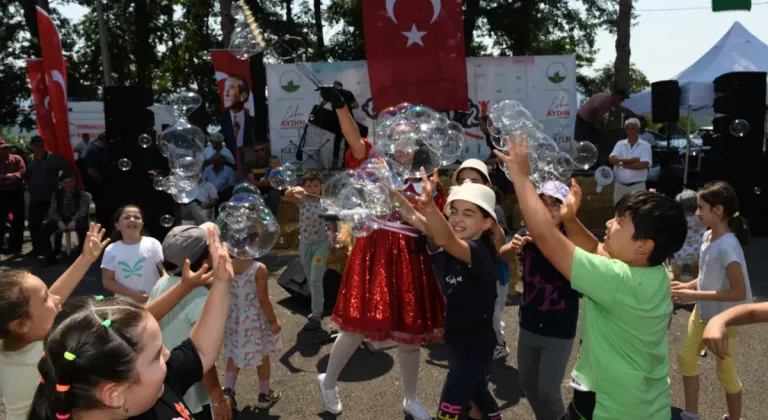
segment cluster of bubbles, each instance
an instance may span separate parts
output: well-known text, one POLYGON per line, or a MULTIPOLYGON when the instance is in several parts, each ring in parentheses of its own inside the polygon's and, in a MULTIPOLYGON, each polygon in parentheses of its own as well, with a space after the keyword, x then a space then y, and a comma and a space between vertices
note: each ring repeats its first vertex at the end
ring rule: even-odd
POLYGON ((454 163, 460 156, 464 143, 464 130, 461 125, 425 106, 402 103, 394 107, 387 108, 378 113, 374 144, 376 154, 383 159, 397 180, 418 177, 420 168, 424 167, 428 174, 435 168, 454 163))
MULTIPOLYGON (((562 150, 555 141, 543 133, 543 126, 531 116, 529 112, 520 102, 512 100, 505 100, 491 107, 489 111, 487 124, 494 146, 504 152, 508 148, 506 138, 518 134, 527 137, 530 163, 530 174, 532 182, 538 186, 548 181, 554 180, 565 182, 569 179, 575 169, 587 170, 597 162, 598 154, 596 147, 592 143, 585 141, 579 141, 569 146, 570 153, 562 150)), ((506 166, 501 162, 501 167, 506 174, 506 166)))
POLYGON ((343 221, 351 226, 352 236, 365 237, 384 224, 402 220, 403 215, 400 211, 405 204, 401 193, 406 187, 409 179, 420 178, 420 167, 431 173, 433 169, 453 163, 458 159, 464 144, 464 131, 460 124, 450 121, 444 116, 427 107, 405 103, 383 110, 378 114, 374 145, 376 157, 370 158, 355 170, 348 170, 337 175, 323 184, 322 206, 329 212, 336 215, 343 221))
POLYGON ((274 215, 265 204, 257 189, 249 183, 238 184, 234 189, 232 198, 219 206, 219 215, 216 222, 220 230, 220 236, 222 241, 227 247, 230 254, 233 258, 246 259, 258 258, 269 252, 277 242, 280 236, 280 227, 274 215))
POLYGON ((231 12, 235 22, 235 26, 231 36, 228 48, 235 56, 241 59, 246 59, 261 52, 265 49, 265 41, 261 31, 258 27, 251 11, 244 0, 232 3, 231 12))
MULTIPOLYGON (((154 177, 153 184, 156 189, 170 193, 176 202, 184 204, 189 203, 197 197, 197 189, 203 166, 206 135, 200 128, 187 121, 187 117, 201 105, 202 101, 199 95, 193 92, 181 91, 172 102, 172 106, 177 122, 160 134, 157 144, 161 154, 167 158, 171 174, 166 177, 154 177)), ((141 135, 138 142, 143 146, 141 135)))
POLYGON ((268 180, 272 187, 279 190, 283 190, 293 187, 297 182, 296 167, 290 163, 286 163, 281 166, 276 168, 273 168, 269 171, 268 180))

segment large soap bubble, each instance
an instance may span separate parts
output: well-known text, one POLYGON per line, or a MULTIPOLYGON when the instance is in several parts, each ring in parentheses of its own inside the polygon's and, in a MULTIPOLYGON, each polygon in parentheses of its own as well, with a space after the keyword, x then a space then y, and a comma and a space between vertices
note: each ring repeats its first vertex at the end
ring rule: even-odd
POLYGON ((222 242, 227 245, 230 255, 235 258, 244 259, 258 258, 268 253, 278 241, 280 234, 280 227, 271 211, 265 206, 263 200, 256 194, 240 193, 233 196, 231 200, 220 207, 220 214, 216 221, 221 233, 222 242))
POLYGON ((587 141, 581 141, 575 145, 573 153, 573 161, 575 166, 581 169, 586 170, 595 165, 598 159, 598 152, 596 147, 591 143, 587 141))
POLYGON ((161 151, 165 151, 171 169, 176 172, 184 176, 189 176, 200 173, 203 165, 204 157, 205 135, 201 129, 191 124, 185 120, 180 120, 161 134, 159 144, 161 151))
POLYGON ((258 26, 252 12, 245 2, 241 0, 232 4, 231 11, 233 17, 235 21, 235 26, 230 39, 229 48, 233 55, 241 59, 246 59, 263 51, 266 44, 262 32, 258 26))
POLYGON ((296 185, 297 181, 297 177, 294 171, 289 168, 279 167, 270 170, 268 180, 272 187, 278 190, 284 190, 296 185))
POLYGON ((195 92, 186 91, 182 91, 176 95, 172 103, 174 113, 177 119, 184 119, 201 106, 202 102, 200 95, 195 92))

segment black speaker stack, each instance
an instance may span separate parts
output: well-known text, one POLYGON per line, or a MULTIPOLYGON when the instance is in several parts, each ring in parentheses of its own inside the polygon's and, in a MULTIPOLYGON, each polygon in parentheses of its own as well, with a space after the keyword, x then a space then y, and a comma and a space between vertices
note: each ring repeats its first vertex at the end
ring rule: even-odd
POLYGON ((104 203, 108 208, 110 214, 125 204, 136 204, 144 211, 145 229, 151 236, 162 239, 167 232, 168 228, 160 226, 160 216, 166 214, 174 215, 174 201, 167 193, 155 190, 153 186, 153 178, 148 171, 161 170, 167 172, 167 161, 160 153, 156 142, 157 134, 154 129, 154 113, 148 108, 154 104, 152 90, 129 86, 109 86, 104 89, 104 109, 108 156, 110 160, 110 170, 103 176, 104 192, 104 203), (149 135, 154 142, 147 148, 140 146, 138 138, 144 134, 149 135), (130 169, 124 170, 119 163, 123 158, 130 162, 130 169))
POLYGON ((715 133, 712 142, 712 149, 706 156, 702 169, 703 181, 723 180, 729 183, 736 191, 740 206, 739 212, 749 221, 753 235, 768 236, 768 160, 764 148, 766 109, 766 72, 734 72, 723 74, 713 81, 716 96, 714 102, 714 111, 717 115, 713 120, 713 129, 715 133), (749 125, 749 131, 742 136, 735 135, 730 127, 735 119, 745 120, 749 125))

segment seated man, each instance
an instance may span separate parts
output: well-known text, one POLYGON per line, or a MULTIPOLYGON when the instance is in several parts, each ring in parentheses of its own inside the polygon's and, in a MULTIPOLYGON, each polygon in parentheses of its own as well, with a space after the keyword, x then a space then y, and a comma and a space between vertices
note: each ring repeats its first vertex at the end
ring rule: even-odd
POLYGON ((48 220, 40 229, 37 234, 37 245, 42 252, 48 265, 56 264, 56 260, 49 237, 56 232, 76 232, 78 237, 78 249, 75 254, 80 253, 89 225, 88 213, 90 204, 90 196, 76 187, 76 180, 74 174, 69 171, 64 171, 59 176, 59 189, 53 194, 48 214, 48 220))
POLYGON ((197 187, 197 193, 194 200, 186 204, 182 204, 180 213, 182 221, 194 221, 194 225, 200 225, 206 222, 214 220, 214 210, 218 202, 218 195, 215 187, 210 183, 201 178, 197 187))
POLYGON ((216 189, 218 194, 219 202, 223 202, 228 201, 232 194, 235 182, 235 174, 233 169, 225 164, 225 159, 222 154, 216 153, 211 158, 212 165, 205 168, 202 178, 204 182, 212 184, 216 189))
POLYGON ((280 191, 272 187, 269 182, 269 171, 280 166, 279 158, 267 156, 268 143, 254 145, 253 152, 253 159, 246 163, 247 177, 251 184, 259 188, 261 194, 264 198, 265 202, 274 215, 277 216, 280 203, 280 191))
POLYGON ((208 166, 213 163, 212 159, 215 154, 219 154, 225 159, 225 164, 231 167, 235 167, 235 160, 233 154, 228 148, 224 147, 224 136, 221 132, 212 134, 209 144, 204 150, 204 166, 208 166))

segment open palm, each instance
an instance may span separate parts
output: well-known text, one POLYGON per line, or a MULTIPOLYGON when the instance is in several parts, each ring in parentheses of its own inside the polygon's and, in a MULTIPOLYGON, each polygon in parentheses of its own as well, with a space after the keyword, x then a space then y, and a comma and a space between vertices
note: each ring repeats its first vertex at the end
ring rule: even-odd
POLYGON ((571 178, 570 185, 570 192, 565 201, 561 207, 560 212, 562 220, 571 220, 576 218, 582 199, 582 191, 575 179, 571 178))

